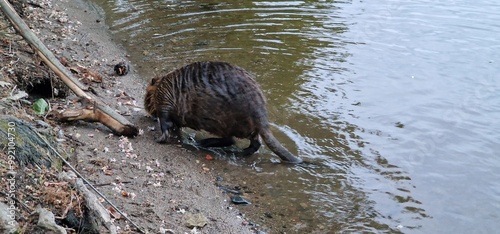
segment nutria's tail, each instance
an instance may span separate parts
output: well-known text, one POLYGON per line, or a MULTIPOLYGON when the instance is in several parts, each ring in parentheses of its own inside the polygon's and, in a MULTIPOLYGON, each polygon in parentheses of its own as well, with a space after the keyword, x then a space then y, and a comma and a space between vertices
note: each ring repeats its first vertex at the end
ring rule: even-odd
POLYGON ((286 161, 290 163, 301 163, 304 161, 303 160, 297 157, 292 154, 280 144, 280 143, 273 135, 269 128, 266 128, 261 130, 260 134, 263 140, 269 148, 283 160, 286 161))

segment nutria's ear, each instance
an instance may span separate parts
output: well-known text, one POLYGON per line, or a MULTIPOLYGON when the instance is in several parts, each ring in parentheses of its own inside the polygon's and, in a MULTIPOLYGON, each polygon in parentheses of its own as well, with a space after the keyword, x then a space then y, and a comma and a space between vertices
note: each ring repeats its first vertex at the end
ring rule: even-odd
POLYGON ((158 78, 156 77, 154 78, 152 78, 150 84, 151 85, 155 85, 156 81, 157 83, 158 78))

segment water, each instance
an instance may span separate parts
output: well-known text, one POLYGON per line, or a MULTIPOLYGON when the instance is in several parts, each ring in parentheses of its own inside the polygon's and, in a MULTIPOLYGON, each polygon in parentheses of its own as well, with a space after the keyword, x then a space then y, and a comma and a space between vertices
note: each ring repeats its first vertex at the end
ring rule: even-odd
POLYGON ((231 2, 156 0, 94 0, 106 11, 107 21, 115 37, 122 41, 136 66, 145 77, 161 74, 190 61, 203 60, 220 60, 232 62, 256 74, 268 100, 269 112, 275 134, 288 149, 314 164, 286 168, 271 162, 277 158, 266 148, 261 149, 259 159, 219 159, 221 176, 243 186, 254 205, 241 208, 272 233, 283 231, 289 233, 392 232, 415 233, 495 233, 500 227, 500 160, 498 156, 500 137, 500 83, 499 79, 500 43, 500 3, 491 0, 467 1, 390 1, 237 1, 231 2))

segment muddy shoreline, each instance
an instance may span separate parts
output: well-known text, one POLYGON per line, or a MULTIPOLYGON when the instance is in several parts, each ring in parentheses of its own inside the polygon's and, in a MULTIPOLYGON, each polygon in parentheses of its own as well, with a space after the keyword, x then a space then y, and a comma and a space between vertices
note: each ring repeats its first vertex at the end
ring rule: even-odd
MULTIPOLYGON (((145 90, 146 80, 139 75, 132 65, 129 74, 120 77, 113 72, 113 65, 123 61, 129 63, 126 53, 111 37, 104 21, 105 17, 96 5, 84 0, 41 0, 32 2, 37 5, 26 6, 26 14, 23 18, 42 41, 59 59, 64 58, 71 64, 85 67, 101 74, 102 82, 87 82, 102 100, 123 115, 140 129, 142 134, 134 138, 125 138, 114 135, 104 126, 98 123, 77 122, 68 124, 63 124, 34 115, 30 104, 37 98, 36 92, 32 93, 22 101, 15 102, 16 108, 2 108, 1 114, 14 115, 35 125, 38 119, 50 124, 49 131, 56 135, 55 129, 64 136, 62 145, 68 152, 72 152, 69 160, 79 172, 96 185, 101 185, 97 188, 131 219, 148 233, 196 233, 196 229, 204 233, 255 233, 258 227, 244 218, 235 205, 231 204, 228 194, 216 186, 217 175, 212 171, 218 161, 208 160, 199 153, 194 153, 177 145, 158 145, 153 140, 158 133, 155 121, 146 115, 142 107, 142 100, 145 90), (200 214, 208 220, 205 226, 197 229, 186 225, 187 214, 200 214)), ((78 98, 71 94, 64 98, 45 97, 55 109, 78 106, 78 98)), ((116 219, 115 223, 121 233, 134 233, 133 227, 123 219, 116 219)), ((19 223, 26 222, 26 217, 20 217, 19 223)), ((37 174, 37 168, 31 168, 32 172, 37 174)), ((26 191, 19 191, 20 197, 26 191)), ((14 82, 12 78, 4 81, 14 82)), ((22 175, 23 169, 17 168, 22 175)), ((21 184, 30 182, 17 181, 21 184)), ((2 59, 1 63, 9 62, 2 59)))

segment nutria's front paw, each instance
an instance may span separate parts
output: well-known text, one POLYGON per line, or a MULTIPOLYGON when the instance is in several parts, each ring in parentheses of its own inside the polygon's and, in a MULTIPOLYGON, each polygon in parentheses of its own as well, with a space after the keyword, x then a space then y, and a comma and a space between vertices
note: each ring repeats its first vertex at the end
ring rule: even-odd
POLYGON ((166 143, 168 138, 166 134, 162 134, 162 135, 154 140, 158 143, 166 143))
POLYGON ((162 134, 162 135, 154 140, 158 143, 167 143, 174 144, 181 143, 182 141, 180 136, 168 134, 162 134))

